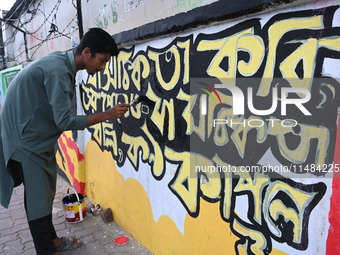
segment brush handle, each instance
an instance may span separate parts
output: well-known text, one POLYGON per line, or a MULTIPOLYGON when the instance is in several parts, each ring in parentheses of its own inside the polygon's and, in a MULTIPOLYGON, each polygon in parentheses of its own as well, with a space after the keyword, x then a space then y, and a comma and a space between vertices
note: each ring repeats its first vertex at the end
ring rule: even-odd
POLYGON ((132 106, 134 106, 141 102, 142 100, 145 96, 139 96, 139 97, 131 101, 130 104, 132 106))

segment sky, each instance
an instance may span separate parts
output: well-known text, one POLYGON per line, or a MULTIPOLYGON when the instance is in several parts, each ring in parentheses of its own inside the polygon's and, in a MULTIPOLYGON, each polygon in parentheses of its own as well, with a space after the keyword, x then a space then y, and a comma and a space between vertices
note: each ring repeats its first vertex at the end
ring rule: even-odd
POLYGON ((16 0, 0 0, 0 9, 5 10, 9 10, 14 4, 16 0))

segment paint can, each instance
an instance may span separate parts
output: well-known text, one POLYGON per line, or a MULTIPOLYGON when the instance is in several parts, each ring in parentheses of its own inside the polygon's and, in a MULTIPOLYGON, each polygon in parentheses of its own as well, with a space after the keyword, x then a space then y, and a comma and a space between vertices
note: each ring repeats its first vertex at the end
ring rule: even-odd
POLYGON ((68 188, 67 193, 68 195, 63 198, 62 201, 64 209, 65 217, 65 221, 69 223, 75 223, 83 221, 86 217, 86 212, 85 199, 84 201, 85 196, 84 194, 78 193, 72 187, 68 188), (74 193, 73 194, 69 194, 69 189, 72 189, 74 193))

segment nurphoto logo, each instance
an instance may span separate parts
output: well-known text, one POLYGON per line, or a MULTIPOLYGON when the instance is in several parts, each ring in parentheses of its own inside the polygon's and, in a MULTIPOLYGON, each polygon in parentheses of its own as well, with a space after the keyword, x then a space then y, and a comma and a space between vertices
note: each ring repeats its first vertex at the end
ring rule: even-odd
MULTIPOLYGON (((245 96, 243 92, 238 86, 226 84, 216 84, 212 85, 202 82, 196 82, 202 85, 199 89, 205 92, 205 94, 200 95, 200 114, 207 115, 208 109, 208 95, 215 105, 220 104, 222 107, 223 103, 220 94, 224 89, 231 93, 232 101, 232 111, 233 115, 245 115, 245 104, 249 112, 257 116, 264 116, 272 114, 276 111, 279 104, 280 104, 280 116, 287 116, 287 105, 294 105, 300 112, 306 116, 310 116, 312 115, 304 105, 306 103, 311 99, 311 94, 308 89, 292 87, 271 87, 271 97, 272 103, 270 109, 256 109, 254 102, 253 87, 246 87, 247 92, 245 96), (289 95, 296 95, 297 98, 290 98, 289 95), (278 92, 280 91, 280 97, 279 99, 278 92)), ((277 122, 277 120, 271 119, 251 119, 246 122, 236 122, 231 119, 213 119, 213 126, 225 124, 234 125, 247 125, 251 127, 260 127, 264 125, 264 121, 270 122, 268 124, 274 126, 274 121, 277 122)), ((284 119, 279 121, 283 127, 293 127, 298 124, 296 120, 292 119, 284 119)))

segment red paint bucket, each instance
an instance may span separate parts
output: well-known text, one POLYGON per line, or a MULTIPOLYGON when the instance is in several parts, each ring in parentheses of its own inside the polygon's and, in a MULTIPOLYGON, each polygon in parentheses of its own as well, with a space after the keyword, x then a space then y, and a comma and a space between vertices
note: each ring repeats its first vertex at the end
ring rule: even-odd
POLYGON ((71 187, 70 187, 67 192, 68 195, 63 198, 62 201, 64 209, 65 215, 65 221, 71 223, 75 223, 83 221, 86 217, 86 211, 85 200, 84 202, 85 195, 80 193, 78 193, 71 187), (69 194, 70 189, 74 190, 74 194, 69 194))

